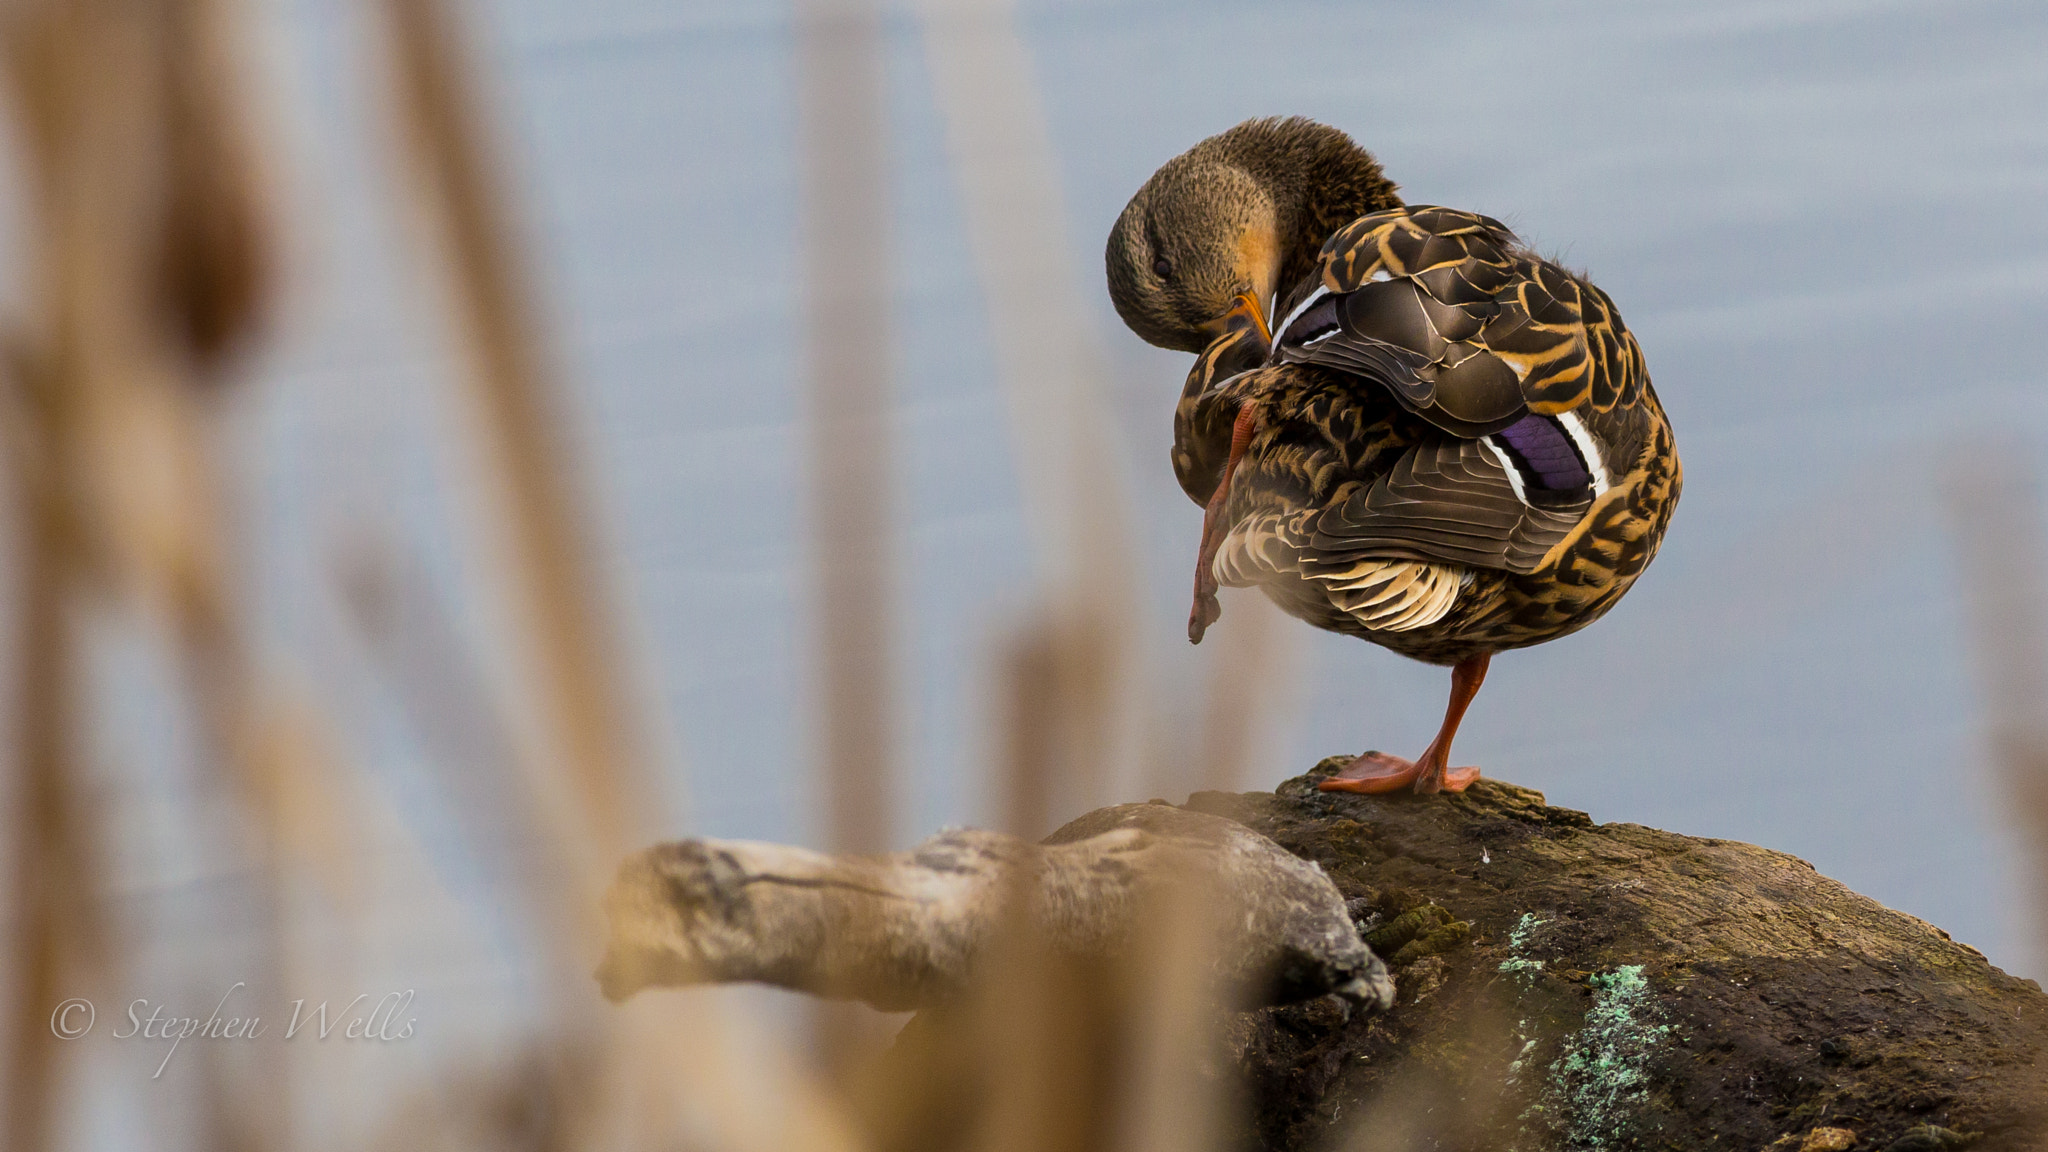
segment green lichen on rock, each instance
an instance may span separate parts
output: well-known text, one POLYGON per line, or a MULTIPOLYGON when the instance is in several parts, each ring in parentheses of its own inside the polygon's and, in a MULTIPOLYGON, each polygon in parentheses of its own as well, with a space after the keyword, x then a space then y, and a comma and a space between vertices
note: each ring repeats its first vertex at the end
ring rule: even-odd
POLYGON ((1648 1096, 1650 1067, 1658 1050, 1674 1035, 1639 965, 1624 965, 1609 973, 1592 974, 1586 982, 1595 995, 1581 1028, 1563 1038, 1542 1094, 1524 1118, 1544 1120, 1560 1128, 1564 1148, 1601 1149, 1623 1140, 1648 1096))
POLYGON ((1508 944, 1511 954, 1510 958, 1501 962, 1498 967, 1500 971, 1515 973, 1543 971, 1546 962, 1541 959, 1530 959, 1522 955, 1528 945, 1528 938, 1535 928, 1546 922, 1538 918, 1532 913, 1524 913, 1509 935, 1508 944))
POLYGON ((1510 1086, 1517 1083, 1538 1043, 1536 1039, 1524 1037, 1528 1021, 1519 1021, 1517 1034, 1523 1041, 1516 1056, 1506 1068, 1505 1083, 1510 1086))

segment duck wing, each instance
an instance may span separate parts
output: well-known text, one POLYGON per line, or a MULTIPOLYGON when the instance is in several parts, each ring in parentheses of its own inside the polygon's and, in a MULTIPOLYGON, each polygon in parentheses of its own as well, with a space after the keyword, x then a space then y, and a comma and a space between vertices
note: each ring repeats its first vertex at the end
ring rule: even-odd
POLYGON ((1409 206, 1363 216, 1325 242, 1316 275, 1296 289, 1275 331, 1274 362, 1317 364, 1376 380, 1407 409, 1455 437, 1474 438, 1506 430, 1531 414, 1554 416, 1590 405, 1593 413, 1637 406, 1647 377, 1640 349, 1604 293, 1528 250, 1504 225, 1484 215, 1431 206, 1409 206))
MULTIPOLYGON (((1339 488, 1315 517, 1303 521, 1296 542, 1303 574, 1317 578, 1354 567, 1361 558, 1403 558, 1527 574, 1539 569, 1552 549, 1570 535, 1591 505, 1595 493, 1589 483, 1555 493, 1560 499, 1531 500, 1535 494, 1518 474, 1520 465, 1487 440, 1442 437, 1423 441, 1404 453, 1388 471, 1369 482, 1354 482, 1339 488)), ((1552 446, 1570 454, 1570 445, 1558 442, 1552 446)))
POLYGON ((1326 627, 1377 633, 1409 631, 1437 624, 1450 611, 1476 570, 1532 575, 1555 565, 1584 524, 1598 494, 1592 478, 1558 418, 1530 414, 1505 431, 1474 439, 1450 436, 1413 417, 1379 391, 1322 369, 1277 365, 1227 380, 1189 413, 1184 432, 1252 411, 1252 432, 1220 498, 1221 541, 1202 552, 1208 579, 1225 586, 1262 585, 1289 611, 1326 627), (1343 627, 1325 621, 1330 608, 1349 620, 1343 627), (1536 487, 1530 478, 1547 474, 1555 488, 1536 487))

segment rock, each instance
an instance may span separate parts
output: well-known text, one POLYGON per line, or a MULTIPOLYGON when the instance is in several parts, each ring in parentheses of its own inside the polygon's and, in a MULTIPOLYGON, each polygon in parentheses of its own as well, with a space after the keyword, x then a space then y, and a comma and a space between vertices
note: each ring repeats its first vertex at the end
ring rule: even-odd
POLYGON ((1846 1152, 1856 1144, 1858 1135, 1852 1130, 1836 1127, 1816 1127, 1803 1134, 1793 1133, 1782 1136, 1769 1146, 1768 1152, 1846 1152))
POLYGON ((1966 1134, 1943 1127, 1930 1125, 1921 1125, 1907 1130, 1904 1134, 1885 1147, 1884 1152, 1944 1152, 1944 1150, 1957 1149, 1973 1144, 1977 1138, 1976 1134, 1966 1134))
POLYGON ((1267 794, 1203 794, 1202 809, 1239 820, 1323 868, 1354 907, 1378 916, 1368 940, 1430 922, 1468 924, 1470 935, 1436 953, 1427 996, 1410 996, 1400 948, 1389 956, 1403 993, 1390 1013, 1320 1026, 1282 1009, 1255 1013, 1236 1048, 1254 1107, 1250 1143, 1265 1149, 1318 1149, 1345 1135, 1350 1117, 1384 1114, 1426 1081, 1434 1114, 1486 1111, 1483 1122, 1462 1120, 1432 1137, 1433 1148, 1764 1149, 1788 1129, 1812 1134, 1852 1119, 1862 1147, 1891 1150, 1901 1140, 1927 1141, 1928 1111, 1959 1130, 1982 1133, 1976 1149, 2032 1149, 2048 1121, 2048 998, 1919 919, 1877 905, 1782 852, 1625 824, 1600 825, 1529 790, 1484 778, 1464 794, 1367 796, 1314 790, 1335 759, 1267 794))

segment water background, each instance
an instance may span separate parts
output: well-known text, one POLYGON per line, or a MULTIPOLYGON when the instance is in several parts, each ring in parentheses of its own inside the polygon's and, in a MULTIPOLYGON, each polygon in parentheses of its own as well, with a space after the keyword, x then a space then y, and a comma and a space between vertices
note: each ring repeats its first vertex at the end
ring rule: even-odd
MULTIPOLYGON (((1170 755, 1189 755, 1214 646, 1181 639, 1200 515, 1171 480, 1169 419, 1188 357, 1145 347, 1118 324, 1100 284, 1099 244, 1124 202, 1160 162, 1251 115, 1305 114, 1344 128, 1377 153, 1409 198, 1491 213, 1610 291, 1643 344, 1687 466, 1685 496, 1661 557, 1617 610, 1587 633, 1499 659, 1460 736, 1457 757, 1596 817, 1754 842, 1801 856, 1863 893, 1934 922, 2024 975, 2048 972, 2025 948, 2015 841, 1987 762, 1937 479, 1958 455, 2005 443, 2048 468, 2048 374, 2039 351, 2048 290, 2048 9, 2033 3, 1598 4, 1024 3, 1021 8, 1075 238, 1074 279, 1115 369, 1103 412, 1132 476, 1145 644, 1170 755)), ((571 392, 568 413, 654 710, 669 731, 669 826, 675 833, 817 842, 800 412, 801 329, 791 14, 772 5, 508 0, 475 7, 509 174, 571 392)), ((280 0, 261 23, 278 185, 295 229, 290 305, 242 405, 251 556, 275 664, 322 694, 364 702, 335 725, 389 823, 360 846, 383 895, 413 901, 399 938, 440 943, 435 968, 355 939, 352 963, 422 989, 449 1034, 498 1027, 516 943, 492 906, 493 874, 338 607, 336 551, 368 532, 419 558, 490 670, 503 662, 478 584, 468 457, 440 325, 396 204, 373 54, 358 4, 280 0)), ((903 845, 944 824, 990 820, 990 654, 1031 595, 1020 476, 917 23, 896 12, 888 34, 895 263, 873 282, 897 307, 895 476, 902 523, 903 845)), ((1441 716, 1447 673, 1295 624, 1299 666, 1245 786, 1267 787, 1332 753, 1421 749, 1441 716)), ((207 886, 209 856, 158 821, 191 819, 175 763, 130 781, 129 894, 179 955, 231 946, 236 921, 207 886)), ((154 765, 178 739, 175 717, 138 688, 102 741, 110 764, 154 765)), ((102 662, 114 682, 148 685, 162 670, 116 643, 102 662)))

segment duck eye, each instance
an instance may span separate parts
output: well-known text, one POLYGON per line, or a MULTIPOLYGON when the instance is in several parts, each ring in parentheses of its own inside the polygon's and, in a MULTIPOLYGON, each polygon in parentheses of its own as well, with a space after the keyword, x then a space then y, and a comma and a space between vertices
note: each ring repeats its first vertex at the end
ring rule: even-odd
POLYGON ((1154 260, 1152 268, 1156 275, 1163 279, 1171 275, 1172 264, 1164 257, 1160 257, 1154 260))

